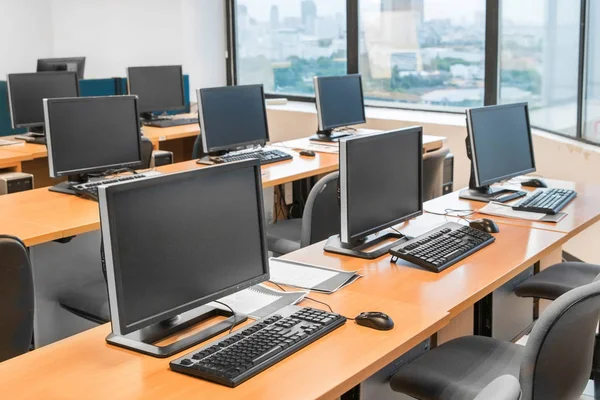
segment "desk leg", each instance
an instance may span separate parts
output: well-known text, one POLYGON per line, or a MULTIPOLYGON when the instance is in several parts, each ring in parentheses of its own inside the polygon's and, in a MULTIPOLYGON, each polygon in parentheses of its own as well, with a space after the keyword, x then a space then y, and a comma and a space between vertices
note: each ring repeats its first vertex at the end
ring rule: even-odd
POLYGON ((451 320, 450 323, 437 333, 437 345, 440 345, 453 339, 460 337, 474 335, 474 307, 471 306, 451 320))
POLYGON ((58 300, 62 294, 77 288, 83 288, 88 283, 103 279, 100 257, 100 231, 95 231, 75 237, 68 243, 63 244, 55 242, 46 243, 29 248, 34 281, 35 299, 34 332, 34 342, 36 348, 46 345, 91 328, 97 325, 67 311, 60 306, 58 300))

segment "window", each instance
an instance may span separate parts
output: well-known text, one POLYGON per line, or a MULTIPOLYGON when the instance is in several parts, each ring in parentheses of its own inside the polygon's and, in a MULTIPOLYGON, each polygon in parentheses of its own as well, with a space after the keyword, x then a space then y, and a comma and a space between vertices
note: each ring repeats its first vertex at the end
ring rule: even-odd
POLYGON ((342 75, 347 73, 346 47, 346 0, 238 0, 234 1, 235 11, 236 76, 238 84, 263 83, 267 93, 275 93, 314 96, 313 77, 324 75, 342 75))
POLYGON ((588 31, 586 77, 583 122, 583 135, 585 139, 596 143, 600 143, 600 35, 600 3, 596 0, 590 0, 588 14, 588 31))
POLYGON ((500 38, 500 86, 499 95, 501 103, 529 102, 531 123, 537 127, 571 136, 576 136, 577 130, 578 77, 579 73, 580 1, 568 0, 503 0, 501 5, 500 38))
POLYGON ((461 111, 466 107, 483 106, 485 35, 485 0, 360 0, 359 15, 359 70, 363 77, 366 104, 392 105, 396 103, 423 105, 429 108, 440 107, 461 111))

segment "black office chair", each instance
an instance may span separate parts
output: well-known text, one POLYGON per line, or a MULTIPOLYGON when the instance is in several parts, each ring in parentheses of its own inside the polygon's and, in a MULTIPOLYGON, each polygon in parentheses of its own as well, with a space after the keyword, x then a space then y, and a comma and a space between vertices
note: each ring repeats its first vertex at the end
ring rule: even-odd
POLYGON ((511 375, 519 379, 522 400, 558 400, 579 399, 587 384, 592 366, 596 329, 600 312, 600 281, 598 276, 594 282, 567 292, 554 301, 539 318, 530 335, 526 347, 492 338, 480 336, 469 336, 452 340, 437 347, 401 368, 390 380, 391 389, 422 400, 462 400, 475 399, 489 384, 501 375, 511 375))
POLYGON ((202 140, 202 134, 200 133, 196 138, 193 146, 192 157, 193 160, 202 158, 202 157, 206 155, 204 152, 202 140))
POLYGON ((443 179, 444 161, 449 152, 449 147, 443 147, 440 149, 423 154, 423 194, 424 198, 423 201, 427 201, 440 196, 443 194, 443 179))
POLYGON ((307 200, 302 218, 298 218, 279 221, 267 227, 267 248, 276 255, 286 254, 320 241, 324 240, 335 234, 339 234, 340 226, 340 213, 338 195, 338 189, 339 171, 327 175, 317 182, 310 192, 307 200))
POLYGON ((139 169, 147 169, 151 168, 151 161, 153 149, 153 145, 152 141, 148 138, 142 136, 141 140, 142 160, 139 169))
POLYGON ((16 237, 5 235, 0 235, 0 362, 4 361, 25 353, 29 351, 32 342, 33 332, 34 304, 34 293, 33 278, 27 249, 23 242, 16 237))

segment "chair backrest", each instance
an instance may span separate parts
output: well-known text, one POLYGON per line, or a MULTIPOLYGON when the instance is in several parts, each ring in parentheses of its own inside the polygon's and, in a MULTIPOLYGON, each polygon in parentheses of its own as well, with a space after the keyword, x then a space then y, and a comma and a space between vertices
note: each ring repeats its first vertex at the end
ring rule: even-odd
POLYGON ((30 349, 33 332, 34 302, 34 290, 32 273, 27 248, 18 238, 0 234, 0 362, 25 353, 30 349))
POLYGON ((320 179, 310 191, 305 207, 302 220, 301 246, 305 247, 309 245, 326 239, 340 232, 340 209, 338 197, 338 190, 339 172, 333 172, 320 179))
POLYGON ((427 201, 440 196, 443 194, 443 173, 444 161, 449 152, 449 147, 443 147, 440 149, 423 154, 423 201, 427 201))
POLYGON ((192 156, 193 160, 202 158, 205 154, 204 152, 201 133, 196 137, 193 147, 192 156))
POLYGON ((151 166, 151 161, 153 148, 153 144, 151 140, 150 139, 146 137, 142 137, 141 141, 142 159, 141 165, 141 169, 149 169, 151 166))
POLYGON ((528 339, 520 371, 520 381, 523 400, 556 400, 579 399, 585 388, 590 376, 595 344, 596 329, 600 312, 600 281, 596 280, 593 283, 571 290, 558 298, 547 308, 536 323, 528 339))

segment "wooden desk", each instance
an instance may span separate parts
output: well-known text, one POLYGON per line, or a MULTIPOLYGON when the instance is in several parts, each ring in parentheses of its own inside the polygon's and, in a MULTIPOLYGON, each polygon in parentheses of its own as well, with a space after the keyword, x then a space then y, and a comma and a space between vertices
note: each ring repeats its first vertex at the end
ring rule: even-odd
MULTIPOLYGON (((380 298, 376 295, 377 288, 372 286, 372 293, 367 296, 344 290, 327 297, 328 303, 338 312, 352 317, 363 311, 380 309, 384 306, 397 325, 392 331, 378 331, 358 326, 352 321, 265 371, 233 389, 170 371, 168 365, 171 359, 157 359, 107 345, 104 340, 110 330, 109 323, 0 364, 0 384, 5 399, 142 399, 153 400, 193 398, 204 399, 277 399, 295 400, 336 398, 370 376, 443 327, 448 321, 447 313, 433 309, 424 309, 411 305, 380 298)), ((305 300, 302 305, 322 307, 318 304, 305 300)))
MULTIPOLYGON (((423 151, 428 152, 433 151, 439 149, 445 144, 446 138, 444 137, 427 135, 423 135, 423 151)), ((302 138, 284 142, 280 144, 290 148, 303 148, 309 144, 310 140, 307 138, 302 138)), ((382 132, 378 130, 368 130, 364 129, 365 133, 382 132)))
POLYGON ((23 161, 30 160, 31 156, 25 153, 16 152, 7 150, 5 145, 3 148, 0 148, 0 169, 11 169, 14 171, 21 171, 21 164, 23 161))
MULTIPOLYGON (((480 213, 476 213, 476 218, 489 218, 499 223, 552 231, 564 233, 570 239, 600 220, 600 185, 578 183, 555 180, 545 179, 549 187, 577 190, 578 196, 561 211, 568 214, 560 222, 556 223, 531 221, 485 215, 480 213)), ((427 202, 424 206, 425 211, 443 214, 445 209, 474 210, 484 207, 485 203, 461 199, 458 191, 449 194, 427 202)), ((533 188, 525 188, 511 186, 511 188, 533 191, 533 188)))

